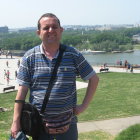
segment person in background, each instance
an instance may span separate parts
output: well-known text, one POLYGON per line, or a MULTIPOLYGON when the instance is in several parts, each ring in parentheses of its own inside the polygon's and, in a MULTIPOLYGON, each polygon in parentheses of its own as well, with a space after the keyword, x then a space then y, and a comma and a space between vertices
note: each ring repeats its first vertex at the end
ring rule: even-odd
POLYGON ((9 63, 10 62, 6 61, 6 66, 9 67, 9 63))
POLYGON ((127 68, 127 65, 128 63, 126 59, 124 63, 125 68, 127 68))
POLYGON ((10 78, 10 74, 9 70, 7 70, 6 75, 7 85, 9 85, 10 78))
POLYGON ((4 79, 5 79, 7 74, 5 68, 4 71, 4 79))
POLYGON ((130 70, 131 73, 133 73, 133 65, 131 65, 130 70))
POLYGON ((131 66, 129 62, 127 65, 127 70, 130 70, 131 66))
POLYGON ((15 70, 15 80, 17 77, 17 70, 15 70))
POLYGON ((19 69, 20 64, 20 60, 18 58, 17 65, 19 69))
POLYGON ((120 66, 122 66, 122 60, 120 60, 120 66))
MULTIPOLYGON (((59 117, 59 116, 73 111, 73 114, 70 127, 68 131, 62 134, 48 135, 47 132, 42 132, 39 137, 39 140, 51 140, 55 138, 57 140, 78 140, 77 119, 77 115, 79 115, 87 109, 95 93, 98 83, 99 79, 92 67, 86 60, 80 52, 73 47, 67 46, 62 58, 62 60, 58 69, 57 74, 48 103, 46 108, 45 117, 47 120, 53 116, 59 117), (83 80, 88 80, 88 86, 82 104, 78 105, 77 103, 76 80, 76 78, 79 74, 83 80)), ((28 92, 28 89, 30 89, 30 103, 34 104, 40 111, 48 83, 58 55, 59 53, 59 49, 62 45, 60 41, 63 30, 61 26, 60 21, 54 14, 50 13, 45 13, 47 14, 42 15, 38 21, 38 28, 37 33, 40 38, 42 42, 41 44, 35 47, 26 52, 22 59, 21 63, 17 77, 17 80, 19 84, 18 92, 17 93, 16 100, 24 100, 28 92)), ((13 122, 11 128, 11 134, 14 138, 21 129, 20 122, 20 118, 22 106, 22 103, 15 103, 14 109, 13 122)))

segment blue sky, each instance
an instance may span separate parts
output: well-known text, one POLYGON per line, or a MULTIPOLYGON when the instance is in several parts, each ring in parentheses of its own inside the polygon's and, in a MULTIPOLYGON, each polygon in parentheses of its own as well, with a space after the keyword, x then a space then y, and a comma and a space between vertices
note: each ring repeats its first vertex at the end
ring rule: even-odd
POLYGON ((56 14, 60 20, 62 25, 94 25, 101 24, 99 25, 110 24, 135 24, 139 23, 140 25, 140 0, 0 0, 0 26, 7 26, 10 28, 34 27, 35 27, 37 22, 37 21, 42 14, 49 12, 56 14))

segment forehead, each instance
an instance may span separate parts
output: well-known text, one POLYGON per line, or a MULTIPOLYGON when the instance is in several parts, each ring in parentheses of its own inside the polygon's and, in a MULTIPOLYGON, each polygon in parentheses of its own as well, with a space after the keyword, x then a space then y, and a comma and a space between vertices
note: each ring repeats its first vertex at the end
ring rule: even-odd
POLYGON ((42 26, 49 25, 53 25, 51 24, 55 25, 53 24, 58 25, 59 25, 57 18, 53 17, 43 17, 40 21, 40 25, 42 26))

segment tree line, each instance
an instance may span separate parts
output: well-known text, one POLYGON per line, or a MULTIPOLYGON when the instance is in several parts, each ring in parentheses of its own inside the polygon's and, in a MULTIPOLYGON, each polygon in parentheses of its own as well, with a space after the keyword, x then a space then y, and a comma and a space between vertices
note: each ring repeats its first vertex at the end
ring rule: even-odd
MULTIPOLYGON (((138 34, 140 34, 140 28, 136 27, 138 28, 129 28, 131 29, 121 28, 113 30, 106 31, 88 30, 81 29, 77 30, 65 30, 63 33, 62 40, 60 41, 64 44, 71 46, 73 46, 80 50, 87 49, 85 50, 89 49, 97 51, 104 51, 108 52, 115 51, 119 51, 132 50, 133 48, 133 44, 135 44, 138 42, 134 42, 132 39, 133 35, 138 34)), ((39 38, 36 34, 36 33, 32 31, 33 32, 22 32, 4 33, 0 33, 0 48, 4 50, 27 50, 41 43, 40 39, 39 38)))

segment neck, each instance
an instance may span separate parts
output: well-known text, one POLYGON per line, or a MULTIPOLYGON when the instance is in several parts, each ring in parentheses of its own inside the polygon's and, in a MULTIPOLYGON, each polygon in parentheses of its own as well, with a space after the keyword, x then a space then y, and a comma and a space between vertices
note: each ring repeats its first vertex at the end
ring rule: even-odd
POLYGON ((47 57, 52 60, 58 51, 59 49, 59 45, 48 45, 50 46, 42 44, 44 52, 47 57))

